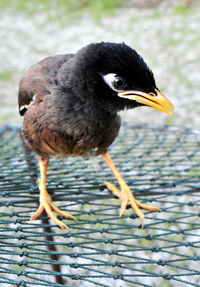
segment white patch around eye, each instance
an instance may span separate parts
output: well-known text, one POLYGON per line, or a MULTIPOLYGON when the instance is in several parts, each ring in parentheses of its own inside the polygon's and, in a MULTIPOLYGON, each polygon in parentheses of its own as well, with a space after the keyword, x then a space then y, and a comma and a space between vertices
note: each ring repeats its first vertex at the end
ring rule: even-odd
POLYGON ((24 105, 20 107, 19 111, 21 116, 23 116, 28 109, 34 102, 36 98, 36 95, 34 95, 32 99, 28 105, 24 105))
POLYGON ((29 106, 30 105, 24 105, 20 107, 19 111, 21 116, 25 115, 24 114, 27 110, 29 106))
POLYGON ((102 76, 104 81, 105 81, 105 82, 112 90, 117 91, 119 91, 113 87, 113 83, 115 78, 117 75, 114 73, 108 73, 110 74, 105 74, 107 75, 102 76))

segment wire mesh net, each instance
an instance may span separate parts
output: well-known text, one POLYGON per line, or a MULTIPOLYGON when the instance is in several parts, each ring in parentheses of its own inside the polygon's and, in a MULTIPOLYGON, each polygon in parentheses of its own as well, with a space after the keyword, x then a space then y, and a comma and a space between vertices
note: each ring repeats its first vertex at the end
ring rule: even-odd
POLYGON ((106 287, 115 286, 121 287, 128 286, 200 286, 200 273, 199 269, 200 251, 200 132, 187 128, 167 127, 133 126, 129 124, 124 124, 121 129, 120 134, 110 149, 110 155, 136 196, 143 202, 162 208, 162 213, 145 211, 145 224, 143 230, 139 220, 132 209, 128 208, 124 216, 119 217, 120 201, 100 184, 105 180, 117 184, 113 175, 100 158, 96 158, 96 164, 92 164, 91 159, 71 158, 52 158, 49 165, 47 181, 48 190, 59 207, 75 216, 77 221, 67 220, 60 217, 70 228, 70 230, 61 230, 50 220, 44 215, 37 220, 30 222, 30 217, 37 207, 39 199, 37 157, 24 145, 19 128, 8 126, 3 126, 0 131, 0 238, 0 286, 102 286, 106 287))

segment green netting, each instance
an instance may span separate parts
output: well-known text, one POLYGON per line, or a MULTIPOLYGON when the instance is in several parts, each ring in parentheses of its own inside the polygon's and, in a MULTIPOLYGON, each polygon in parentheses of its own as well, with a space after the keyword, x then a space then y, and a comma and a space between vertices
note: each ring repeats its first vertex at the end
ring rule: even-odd
POLYGON ((115 178, 99 157, 97 161, 100 166, 96 172, 90 159, 70 158, 51 160, 48 172, 48 189, 57 205, 77 217, 78 221, 62 219, 69 225, 71 231, 61 230, 44 216, 36 221, 29 222, 31 214, 36 210, 38 202, 38 189, 37 178, 38 174, 37 157, 25 148, 18 128, 7 126, 2 127, 0 131, 0 193, 1 197, 0 220, 0 286, 73 286, 77 287, 92 286, 115 286, 119 287, 130 286, 200 286, 200 177, 200 132, 185 128, 167 127, 133 126, 126 124, 121 129, 120 135, 111 148, 110 153, 113 160, 132 189, 140 200, 149 204, 157 206, 163 209, 161 213, 145 211, 145 225, 143 230, 140 222, 130 207, 122 218, 118 217, 120 202, 100 184, 106 180, 116 183, 115 178))

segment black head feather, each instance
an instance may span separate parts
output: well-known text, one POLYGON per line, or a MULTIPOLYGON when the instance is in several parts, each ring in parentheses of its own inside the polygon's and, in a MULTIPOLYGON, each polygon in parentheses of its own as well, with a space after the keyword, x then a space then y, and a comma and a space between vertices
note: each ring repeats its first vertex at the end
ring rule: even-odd
POLYGON ((88 45, 77 52, 72 60, 70 72, 69 69, 69 65, 63 66, 60 75, 60 79, 64 87, 68 86, 73 87, 74 93, 79 96, 83 100, 84 97, 93 100, 98 104, 102 105, 108 109, 114 111, 121 110, 125 108, 131 108, 142 105, 127 99, 122 99, 118 97, 116 92, 109 88, 103 80, 102 76, 110 73, 114 73, 126 80, 127 85, 127 89, 138 90, 146 92, 153 92, 156 86, 153 74, 140 55, 134 50, 124 43, 118 43, 102 42, 88 45), (65 76, 67 72, 68 77, 65 76))

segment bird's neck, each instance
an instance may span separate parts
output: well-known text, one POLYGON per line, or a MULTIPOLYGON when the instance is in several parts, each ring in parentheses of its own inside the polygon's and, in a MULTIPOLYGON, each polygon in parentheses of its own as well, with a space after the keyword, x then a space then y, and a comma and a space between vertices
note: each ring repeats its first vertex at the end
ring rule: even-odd
POLYGON ((89 100, 91 101, 86 101, 81 103, 80 106, 80 111, 84 119, 86 119, 90 122, 91 122, 99 124, 99 122, 104 123, 104 122, 107 123, 118 114, 116 112, 108 106, 104 104, 102 104, 94 100, 89 100))

